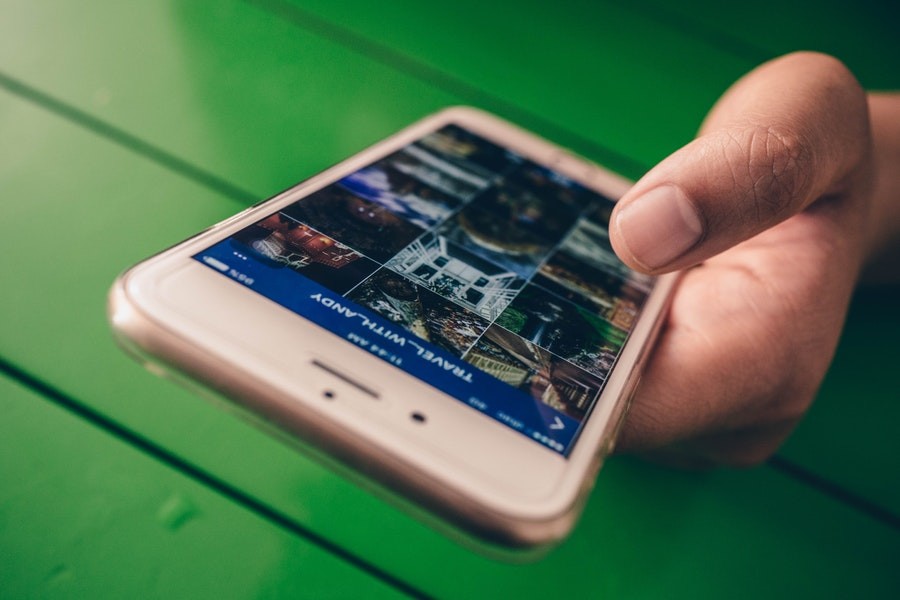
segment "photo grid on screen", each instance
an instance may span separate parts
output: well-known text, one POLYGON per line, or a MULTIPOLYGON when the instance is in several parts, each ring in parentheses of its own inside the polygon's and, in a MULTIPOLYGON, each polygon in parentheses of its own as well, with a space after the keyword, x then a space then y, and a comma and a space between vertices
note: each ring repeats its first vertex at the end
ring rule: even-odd
POLYGON ((606 230, 613 201, 455 125, 449 125, 271 215, 233 237, 260 258, 296 271, 546 405, 582 422, 596 400, 652 285, 652 279, 630 271, 613 253, 606 230))

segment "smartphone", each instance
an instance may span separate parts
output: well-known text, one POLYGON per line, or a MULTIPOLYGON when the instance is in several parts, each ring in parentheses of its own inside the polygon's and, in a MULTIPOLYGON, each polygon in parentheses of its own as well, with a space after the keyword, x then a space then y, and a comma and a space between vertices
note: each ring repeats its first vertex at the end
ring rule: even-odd
POLYGON ((316 176, 136 265, 118 278, 110 293, 110 320, 120 343, 155 372, 195 381, 227 398, 239 412, 455 535, 488 547, 526 551, 550 547, 570 532, 605 455, 610 452, 651 343, 662 322, 674 281, 672 275, 656 278, 632 272, 613 254, 608 237, 609 213, 630 182, 497 117, 472 108, 456 107, 437 113, 316 176))

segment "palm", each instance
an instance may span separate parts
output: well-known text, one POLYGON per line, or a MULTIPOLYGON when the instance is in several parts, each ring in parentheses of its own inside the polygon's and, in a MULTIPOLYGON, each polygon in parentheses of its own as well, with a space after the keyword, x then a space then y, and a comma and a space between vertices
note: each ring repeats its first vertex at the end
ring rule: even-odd
POLYGON ((752 463, 769 453, 786 436, 810 403, 833 354, 858 268, 856 254, 845 240, 854 236, 838 235, 838 229, 853 225, 839 218, 845 201, 820 204, 686 272, 674 297, 667 324, 650 362, 623 435, 623 445, 636 448, 679 442, 668 432, 677 432, 678 438, 694 438, 691 449, 717 461, 752 463))

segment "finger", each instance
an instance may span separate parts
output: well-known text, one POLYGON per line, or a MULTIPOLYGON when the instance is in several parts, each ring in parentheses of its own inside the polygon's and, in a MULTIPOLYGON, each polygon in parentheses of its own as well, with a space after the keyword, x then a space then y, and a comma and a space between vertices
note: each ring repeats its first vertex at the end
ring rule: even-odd
POLYGON ((611 219, 611 242, 622 260, 634 268, 651 274, 686 268, 719 253, 800 212, 819 197, 840 194, 857 166, 862 164, 869 147, 865 94, 851 73, 836 59, 815 53, 797 53, 766 63, 735 84, 718 102, 701 129, 701 136, 660 163, 640 180, 617 204, 611 219))
POLYGON ((644 451, 701 439, 707 440, 702 446, 691 447, 692 453, 720 463, 753 464, 771 453, 808 408, 833 356, 858 269, 859 239, 847 231, 854 226, 850 204, 823 203, 820 210, 789 220, 685 273, 671 306, 666 325, 646 367, 617 445, 622 451, 644 451), (723 440, 734 434, 735 444, 716 443, 715 436, 725 433, 723 440))
MULTIPOLYGON (((745 468, 756 466, 762 463, 775 453, 797 425, 797 421, 792 420, 768 425, 751 427, 705 436, 639 452, 642 457, 662 465, 684 469, 695 470, 726 466, 730 467, 745 468)), ((616 449, 621 452, 628 452, 630 448, 626 445, 616 449)))

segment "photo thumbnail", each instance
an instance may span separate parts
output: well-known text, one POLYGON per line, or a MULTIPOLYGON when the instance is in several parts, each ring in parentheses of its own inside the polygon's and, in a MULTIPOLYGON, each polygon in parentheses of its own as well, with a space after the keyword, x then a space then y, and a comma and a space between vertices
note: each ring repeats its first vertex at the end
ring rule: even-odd
POLYGON ((503 267, 526 279, 534 273, 540 263, 553 247, 552 243, 521 228, 503 222, 495 214, 482 210, 472 203, 446 222, 438 229, 437 233, 470 252, 503 267))
POLYGON ((612 213, 616 202, 594 191, 593 202, 591 206, 584 214, 584 218, 589 220, 605 229, 608 229, 612 213))
POLYGON ((531 281, 589 311, 597 314, 622 329, 630 330, 638 310, 647 294, 644 288, 637 286, 633 280, 622 278, 616 274, 593 267, 582 259, 574 257, 566 252, 558 251, 542 266, 540 271, 531 281))
POLYGON ((456 125, 447 125, 441 129, 426 136, 416 143, 424 149, 440 155, 446 160, 451 162, 465 170, 482 175, 486 180, 491 180, 496 176, 506 172, 515 165, 522 161, 521 157, 487 140, 456 125))
POLYGON ((463 212, 470 213, 469 219, 478 220, 478 226, 489 231, 491 235, 507 235, 516 240, 533 243, 542 243, 553 246, 559 243, 572 227, 580 213, 576 206, 566 205, 557 194, 558 186, 551 186, 543 190, 533 189, 519 181, 523 175, 517 174, 500 179, 496 185, 485 191, 464 208, 463 212), (479 217, 479 215, 489 215, 489 217, 479 217))
POLYGON ((368 167, 364 168, 342 179, 339 185, 359 197, 382 206, 394 214, 427 230, 442 221, 462 204, 461 200, 422 183, 418 180, 403 173, 392 166, 389 160, 385 160, 368 167))
POLYGON ((510 188, 520 190, 526 190, 571 214, 580 215, 593 206, 598 199, 598 194, 590 190, 561 174, 553 170, 530 161, 525 161, 504 177, 505 183, 510 188))
POLYGON ((386 266, 434 292, 490 320, 494 319, 502 312, 524 284, 524 280, 515 273, 482 258, 454 244, 441 236, 429 233, 411 244, 392 259, 386 266))
POLYGON ((604 319, 534 284, 528 284, 494 323, 531 342, 563 358, 605 380, 628 334, 604 319))
POLYGON ((339 294, 343 294, 378 269, 379 265, 355 251, 318 231, 279 212, 243 230, 231 237, 231 243, 237 246, 241 252, 269 265, 287 267, 339 294))
MULTIPOLYGON (((626 331, 630 330, 637 316, 638 305, 637 296, 623 297, 610 294, 605 288, 595 286, 587 287, 583 285, 577 286, 564 279, 554 279, 541 272, 531 279, 531 283, 569 301, 587 311, 596 314, 618 327, 626 331)), ((624 280, 617 279, 614 275, 605 274, 619 286, 625 285, 624 280)), ((642 297, 643 293, 633 290, 637 294, 642 297)))
POLYGON ((347 298, 368 308, 394 323, 401 325, 419 338, 430 342, 459 357, 473 344, 490 324, 486 319, 416 284, 399 274, 384 268, 349 293, 347 298))
POLYGON ((379 262, 386 261, 423 232, 422 228, 394 214, 382 206, 359 197, 338 186, 332 185, 284 208, 282 212, 291 217, 323 232, 340 242, 379 262))
POLYGON ((473 348, 464 356, 464 360, 490 375, 528 394, 535 399, 578 420, 583 419, 601 390, 604 382, 568 362, 500 327, 492 325, 473 348))
POLYGON ((494 174, 475 165, 462 165, 457 161, 450 160, 446 157, 429 151, 417 143, 413 143, 385 159, 392 168, 422 183, 462 201, 467 201, 482 190, 489 186, 494 178, 494 174))
POLYGON ((626 266, 618 257, 612 248, 607 227, 589 219, 585 218, 580 220, 562 244, 561 249, 578 259, 600 270, 615 273, 621 277, 629 280, 633 286, 645 292, 649 292, 652 287, 653 277, 635 272, 626 266))

